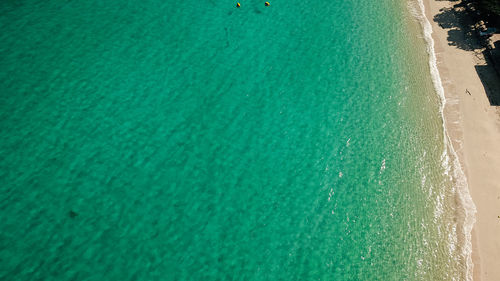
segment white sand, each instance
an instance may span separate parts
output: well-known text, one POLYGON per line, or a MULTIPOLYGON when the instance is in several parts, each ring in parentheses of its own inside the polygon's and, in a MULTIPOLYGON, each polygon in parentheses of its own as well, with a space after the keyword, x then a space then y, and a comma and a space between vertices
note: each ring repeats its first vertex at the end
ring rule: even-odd
MULTIPOLYGON (((442 78, 447 104, 444 112, 449 133, 454 147, 459 157, 466 176, 470 192, 477 209, 476 220, 473 230, 473 246, 474 280, 500 280, 500 217, 500 162, 500 107, 491 105, 486 93, 485 86, 500 84, 500 80, 492 70, 488 76, 490 81, 483 85, 475 66, 485 64, 481 50, 463 50, 467 42, 463 32, 460 27, 448 26, 441 27, 434 19, 435 15, 443 13, 442 8, 450 8, 459 3, 446 1, 426 0, 426 13, 432 25, 439 70, 442 78), (448 37, 451 29, 460 31, 453 31, 453 38, 448 37)), ((459 22, 452 12, 447 14, 452 16, 447 18, 448 22, 459 22)))

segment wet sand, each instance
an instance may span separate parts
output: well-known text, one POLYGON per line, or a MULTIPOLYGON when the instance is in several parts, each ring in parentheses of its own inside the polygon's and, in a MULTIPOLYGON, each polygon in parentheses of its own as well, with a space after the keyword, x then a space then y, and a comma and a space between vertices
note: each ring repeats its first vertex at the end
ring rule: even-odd
POLYGON ((483 51, 473 33, 469 32, 463 21, 466 15, 465 11, 456 6, 460 1, 447 1, 425 0, 426 14, 432 25, 439 71, 442 79, 447 101, 444 111, 449 134, 467 178, 468 186, 473 200, 477 210, 475 223, 472 234, 472 257, 474 265, 473 276, 474 280, 500 280, 500 157, 500 108, 497 104, 500 87, 500 79, 491 65, 485 59, 483 51))

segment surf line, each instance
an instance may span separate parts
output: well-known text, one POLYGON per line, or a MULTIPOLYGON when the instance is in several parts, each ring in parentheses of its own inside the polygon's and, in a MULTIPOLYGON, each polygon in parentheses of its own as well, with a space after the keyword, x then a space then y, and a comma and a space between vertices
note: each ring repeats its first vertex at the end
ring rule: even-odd
POLYGON ((437 64, 437 59, 435 49, 435 43, 432 37, 432 26, 425 13, 425 6, 423 0, 417 0, 418 5, 418 9, 410 4, 410 11, 420 24, 423 30, 424 39, 426 43, 426 49, 429 56, 429 62, 430 72, 434 88, 440 99, 440 106, 439 110, 441 115, 444 142, 445 146, 443 151, 441 160, 446 175, 452 172, 452 177, 456 182, 460 203, 464 210, 465 215, 463 219, 462 232, 465 237, 462 252, 466 260, 466 270, 465 274, 466 280, 472 281, 473 273, 472 250, 472 241, 471 234, 475 219, 476 208, 470 194, 465 174, 462 168, 457 154, 454 148, 450 137, 446 128, 446 120, 444 114, 444 109, 446 105, 446 99, 444 89, 437 64), (451 154, 452 163, 450 166, 450 154, 451 154))

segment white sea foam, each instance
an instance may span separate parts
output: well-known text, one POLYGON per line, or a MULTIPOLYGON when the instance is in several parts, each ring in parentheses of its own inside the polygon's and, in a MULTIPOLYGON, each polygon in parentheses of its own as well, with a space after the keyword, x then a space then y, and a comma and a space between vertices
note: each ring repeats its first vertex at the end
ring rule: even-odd
POLYGON ((386 168, 386 159, 383 159, 381 165, 380 169, 379 174, 383 174, 382 173, 386 168))
MULTIPOLYGON (((445 147, 441 157, 441 161, 445 174, 453 178, 460 202, 464 209, 462 230, 464 237, 463 241, 462 254, 464 255, 466 264, 466 273, 465 271, 466 280, 472 280, 472 270, 473 272, 471 234, 472 228, 475 222, 475 217, 476 209, 469 192, 467 182, 456 152, 453 147, 451 140, 446 129, 446 120, 444 116, 444 109, 446 105, 446 99, 443 84, 439 72, 437 59, 432 36, 433 31, 432 26, 425 14, 425 8, 423 0, 415 0, 409 2, 410 10, 422 27, 424 39, 426 43, 427 51, 429 58, 429 65, 433 84, 436 92, 440 99, 440 106, 439 110, 441 114, 443 125, 443 134, 445 147)), ((455 244, 451 243, 450 247, 455 248, 455 244)))
POLYGON ((331 188, 329 194, 328 201, 332 201, 331 200, 334 194, 334 192, 333 188, 331 188))

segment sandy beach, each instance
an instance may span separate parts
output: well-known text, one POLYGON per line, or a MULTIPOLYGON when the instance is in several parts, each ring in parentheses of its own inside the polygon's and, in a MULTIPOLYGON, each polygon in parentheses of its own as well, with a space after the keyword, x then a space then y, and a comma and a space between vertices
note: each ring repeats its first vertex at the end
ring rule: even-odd
POLYGON ((447 129, 467 179, 469 190, 477 210, 476 219, 472 233, 472 240, 473 280, 500 280, 500 179, 500 116, 499 97, 500 81, 494 69, 483 54, 484 50, 480 45, 475 35, 468 27, 471 20, 463 6, 459 1, 445 1, 425 0, 426 14, 432 25, 438 66, 445 92, 447 102, 444 111, 447 129))

